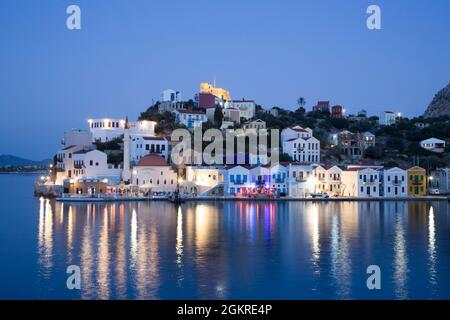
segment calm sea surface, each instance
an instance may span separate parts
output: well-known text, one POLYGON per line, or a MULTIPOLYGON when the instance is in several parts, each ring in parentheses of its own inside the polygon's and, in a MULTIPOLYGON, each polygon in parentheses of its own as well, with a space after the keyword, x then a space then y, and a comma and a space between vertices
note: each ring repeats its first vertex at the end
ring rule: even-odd
POLYGON ((0 225, 0 298, 47 299, 242 299, 423 299, 450 298, 450 215, 448 202, 294 202, 288 203, 252 202, 204 202, 184 204, 179 208, 172 204, 163 202, 118 203, 112 204, 65 204, 33 197, 33 181, 37 175, 0 175, 1 220, 0 225), (377 264, 381 269, 381 290, 369 291, 366 285, 366 267, 377 264), (81 290, 68 290, 66 286, 66 267, 77 264, 81 269, 81 290))

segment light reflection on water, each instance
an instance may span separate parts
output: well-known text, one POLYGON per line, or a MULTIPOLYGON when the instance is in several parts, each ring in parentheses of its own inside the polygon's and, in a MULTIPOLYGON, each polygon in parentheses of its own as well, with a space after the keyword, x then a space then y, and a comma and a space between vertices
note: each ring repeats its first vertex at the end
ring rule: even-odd
POLYGON ((37 239, 39 285, 50 291, 59 290, 57 297, 78 297, 73 293, 64 290, 65 268, 73 263, 81 267, 82 287, 78 296, 84 299, 248 298, 322 298, 329 299, 374 298, 450 298, 448 275, 450 263, 449 250, 440 252, 438 242, 449 244, 448 203, 382 202, 299 202, 285 203, 243 202, 191 203, 178 207, 166 202, 102 204, 66 204, 40 199, 37 239), (366 267, 377 263, 382 269, 382 290, 377 293, 366 289, 366 267))

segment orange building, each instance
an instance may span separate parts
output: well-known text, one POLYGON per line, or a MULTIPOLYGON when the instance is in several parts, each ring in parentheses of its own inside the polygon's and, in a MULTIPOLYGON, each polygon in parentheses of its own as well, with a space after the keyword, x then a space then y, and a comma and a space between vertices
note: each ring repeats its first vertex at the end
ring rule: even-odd
POLYGON ((427 181, 426 170, 420 167, 416 166, 407 169, 408 189, 408 196, 425 196, 427 193, 427 181))

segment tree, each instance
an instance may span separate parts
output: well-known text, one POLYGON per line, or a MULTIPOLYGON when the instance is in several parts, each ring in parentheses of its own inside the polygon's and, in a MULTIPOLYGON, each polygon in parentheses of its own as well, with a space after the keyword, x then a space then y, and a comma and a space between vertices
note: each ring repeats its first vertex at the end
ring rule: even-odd
POLYGON ((214 113, 214 121, 216 125, 216 126, 220 127, 222 123, 223 119, 223 117, 222 108, 220 106, 216 106, 214 113))
POLYGON ((382 159, 384 155, 384 151, 381 147, 377 145, 377 146, 367 148, 364 154, 364 155, 366 158, 375 159, 382 159))
POLYGON ((299 97, 297 100, 297 104, 299 108, 304 108, 305 104, 306 106, 306 101, 304 97, 299 97))

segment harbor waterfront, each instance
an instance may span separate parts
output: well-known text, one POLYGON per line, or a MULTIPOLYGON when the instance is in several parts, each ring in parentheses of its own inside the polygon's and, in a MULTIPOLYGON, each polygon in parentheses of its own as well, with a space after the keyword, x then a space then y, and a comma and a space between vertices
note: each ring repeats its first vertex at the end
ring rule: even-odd
POLYGON ((407 201, 272 201, 205 201, 185 202, 179 206, 165 201, 116 202, 106 203, 73 203, 33 196, 33 182, 38 176, 33 174, 0 174, 0 181, 3 221, 0 225, 0 252, 3 258, 0 268, 0 298, 47 299, 306 299, 450 299, 450 225, 448 201, 423 200, 407 201), (71 265, 78 265, 81 271, 81 290, 70 290, 66 288, 67 268, 71 265), (381 270, 381 290, 368 290, 366 268, 371 265, 378 265, 381 270))

